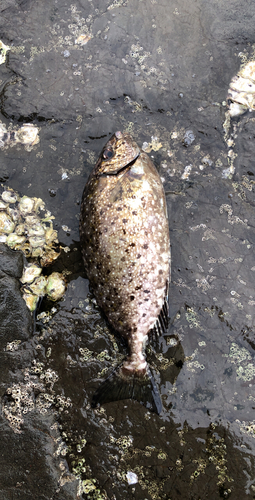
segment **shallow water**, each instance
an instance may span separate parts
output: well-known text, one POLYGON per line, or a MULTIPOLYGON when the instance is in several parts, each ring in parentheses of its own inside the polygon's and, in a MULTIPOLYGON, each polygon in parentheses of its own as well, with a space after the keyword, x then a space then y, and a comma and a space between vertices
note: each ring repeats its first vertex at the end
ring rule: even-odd
POLYGON ((64 299, 55 305, 44 300, 38 312, 35 334, 5 356, 1 385, 2 404, 14 415, 19 410, 11 406, 15 397, 5 392, 15 383, 22 387, 24 398, 20 404, 21 434, 12 434, 12 442, 22 450, 22 438, 35 429, 44 429, 26 453, 31 457, 37 448, 42 477, 47 477, 49 462, 54 473, 46 493, 39 489, 35 477, 22 486, 22 455, 4 455, 3 460, 13 472, 3 484, 1 498, 53 498, 97 498, 189 499, 255 498, 254 436, 255 378, 254 355, 254 243, 255 239, 254 188, 254 113, 247 113, 232 123, 236 123, 234 175, 227 176, 229 148, 224 139, 225 102, 229 83, 246 57, 253 55, 255 8, 253 2, 198 2, 151 0, 108 2, 101 1, 51 2, 6 0, 1 4, 0 39, 10 48, 6 63, 0 66, 1 94, 1 120, 8 127, 18 127, 25 123, 33 123, 40 127, 40 142, 29 151, 22 145, 7 146, 1 150, 0 178, 2 182, 23 194, 42 198, 54 216, 61 243, 69 248, 47 272, 66 271, 68 286, 64 299), (102 147, 115 130, 128 130, 155 162, 164 184, 167 199, 172 250, 172 278, 170 288, 170 324, 167 334, 155 345, 149 346, 147 356, 160 389, 164 408, 161 417, 151 413, 134 401, 114 402, 96 410, 90 408, 91 398, 100 381, 127 353, 126 346, 110 332, 89 290, 80 255, 78 226, 80 201, 84 185, 102 147), (189 146, 183 142, 186 130, 191 130, 195 139, 189 146), (137 475, 137 483, 129 486, 126 474, 130 471, 137 475), (17 480, 15 460, 19 463, 20 476, 17 480), (74 41, 85 40, 84 46, 74 41))

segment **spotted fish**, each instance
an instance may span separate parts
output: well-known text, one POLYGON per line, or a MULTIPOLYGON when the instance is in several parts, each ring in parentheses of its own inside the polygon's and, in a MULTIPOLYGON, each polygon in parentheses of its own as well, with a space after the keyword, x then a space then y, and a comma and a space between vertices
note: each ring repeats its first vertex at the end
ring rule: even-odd
POLYGON ((166 330, 168 318, 168 291, 170 276, 170 242, 166 203, 163 187, 157 171, 147 154, 143 153, 129 134, 116 132, 105 145, 84 189, 81 208, 80 227, 80 235, 85 268, 98 304, 105 314, 111 326, 128 341, 129 356, 100 386, 93 397, 92 406, 111 401, 131 398, 139 401, 152 410, 159 414, 163 408, 157 387, 145 358, 144 349, 149 333, 160 334, 166 330))

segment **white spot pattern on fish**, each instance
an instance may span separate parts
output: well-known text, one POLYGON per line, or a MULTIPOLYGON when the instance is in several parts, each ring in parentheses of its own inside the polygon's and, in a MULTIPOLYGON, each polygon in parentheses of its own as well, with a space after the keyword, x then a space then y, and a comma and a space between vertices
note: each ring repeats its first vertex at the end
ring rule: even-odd
POLYGON ((134 398, 150 404, 153 410, 159 413, 161 409, 160 397, 144 357, 143 349, 148 333, 154 326, 160 315, 165 314, 160 323, 167 322, 167 302, 170 268, 170 246, 165 197, 161 180, 152 162, 145 153, 140 153, 138 146, 129 135, 118 132, 112 136, 104 148, 84 190, 81 211, 80 233, 85 267, 98 304, 103 310, 112 326, 124 337, 128 340, 130 355, 124 363, 97 391, 94 403, 101 403, 117 399, 134 398))

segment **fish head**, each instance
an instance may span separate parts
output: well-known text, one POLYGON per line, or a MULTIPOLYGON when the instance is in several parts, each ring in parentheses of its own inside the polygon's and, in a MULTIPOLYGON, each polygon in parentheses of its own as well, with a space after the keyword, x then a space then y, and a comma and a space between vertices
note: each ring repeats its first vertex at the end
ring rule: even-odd
POLYGON ((95 174, 99 175, 106 174, 116 174, 123 168, 133 161, 139 156, 140 150, 138 146, 131 136, 127 133, 123 133, 117 130, 112 136, 106 144, 103 149, 101 153, 95 169, 95 174))

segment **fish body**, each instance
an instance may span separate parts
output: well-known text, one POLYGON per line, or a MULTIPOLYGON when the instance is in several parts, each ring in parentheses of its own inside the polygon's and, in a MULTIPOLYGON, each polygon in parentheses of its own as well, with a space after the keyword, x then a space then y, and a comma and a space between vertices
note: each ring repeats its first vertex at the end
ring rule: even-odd
POLYGON ((89 178, 84 190, 81 208, 80 233, 84 263, 90 283, 98 304, 102 309, 113 328, 127 339, 130 353, 127 359, 99 388, 93 399, 93 404, 121 399, 132 398, 141 401, 159 414, 161 410, 161 400, 144 355, 144 346, 150 331, 154 328, 157 332, 164 331, 167 325, 168 309, 168 291, 170 275, 170 243, 166 204, 164 190, 158 173, 148 155, 140 151, 137 145, 129 135, 116 132, 105 146, 89 178))

